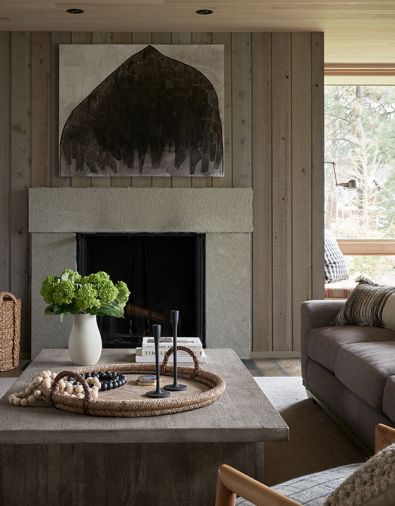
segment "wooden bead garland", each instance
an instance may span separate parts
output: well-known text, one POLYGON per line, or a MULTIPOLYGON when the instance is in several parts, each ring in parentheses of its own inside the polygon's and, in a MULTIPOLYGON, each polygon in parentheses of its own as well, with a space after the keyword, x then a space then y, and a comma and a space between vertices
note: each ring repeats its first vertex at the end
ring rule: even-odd
MULTIPOLYGON (((43 392, 47 393, 51 388, 57 373, 45 370, 35 376, 24 390, 10 394, 8 400, 11 405, 24 407, 33 405, 36 401, 45 400, 43 392)), ((80 399, 84 399, 83 387, 79 384, 61 379, 58 384, 58 392, 64 395, 80 399)), ((101 387, 101 383, 97 377, 88 377, 86 380, 89 386, 89 390, 91 391, 93 400, 98 399, 98 393, 101 387)))

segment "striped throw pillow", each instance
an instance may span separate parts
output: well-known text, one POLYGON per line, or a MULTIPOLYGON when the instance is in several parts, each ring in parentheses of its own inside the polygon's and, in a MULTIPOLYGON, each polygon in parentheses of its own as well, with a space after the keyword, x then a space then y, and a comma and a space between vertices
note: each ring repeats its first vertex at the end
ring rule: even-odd
POLYGON ((357 278, 358 283, 348 298, 334 321, 334 325, 356 325, 382 327, 393 329, 395 330, 395 287, 383 286, 378 285, 365 278, 357 278))
POLYGON ((326 230, 325 233, 324 265, 325 273, 325 282, 328 283, 344 280, 349 278, 348 272, 343 253, 341 251, 335 238, 330 231, 326 230))

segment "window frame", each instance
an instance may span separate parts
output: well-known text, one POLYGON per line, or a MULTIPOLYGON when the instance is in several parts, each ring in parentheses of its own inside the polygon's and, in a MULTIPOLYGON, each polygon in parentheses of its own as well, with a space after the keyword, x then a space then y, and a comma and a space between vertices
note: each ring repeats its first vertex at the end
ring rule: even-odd
POLYGON ((364 239, 360 240, 350 239, 340 239, 336 238, 336 239, 341 250, 344 255, 355 256, 395 256, 395 240, 388 239, 380 240, 370 240, 364 239))
MULTIPOLYGON (((344 85, 356 85, 360 84, 376 86, 395 86, 395 63, 379 63, 366 63, 352 64, 342 63, 338 64, 334 63, 326 63, 324 67, 325 85, 339 86, 344 85)), ((395 255, 395 240, 387 239, 378 240, 360 239, 342 239, 335 237, 342 252, 346 256, 391 256, 395 255)))

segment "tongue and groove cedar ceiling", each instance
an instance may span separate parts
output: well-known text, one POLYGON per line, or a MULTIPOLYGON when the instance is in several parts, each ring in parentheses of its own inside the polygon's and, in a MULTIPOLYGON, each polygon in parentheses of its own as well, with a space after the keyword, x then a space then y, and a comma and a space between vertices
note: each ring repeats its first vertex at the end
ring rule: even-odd
POLYGON ((340 63, 395 63, 395 2, 390 0, 219 0, 76 0, 72 2, 47 0, 1 0, 0 5, 0 31, 120 31, 194 32, 201 31, 209 32, 234 31, 325 32, 325 61, 340 63), (198 16, 194 11, 207 7, 215 12, 209 16, 198 16), (82 8, 85 12, 81 15, 71 15, 66 13, 67 8, 82 8))

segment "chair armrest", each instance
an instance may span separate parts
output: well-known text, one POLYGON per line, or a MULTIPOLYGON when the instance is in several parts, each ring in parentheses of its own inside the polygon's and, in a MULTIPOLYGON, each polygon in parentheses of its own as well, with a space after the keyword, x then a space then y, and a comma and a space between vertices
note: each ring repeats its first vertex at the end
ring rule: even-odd
POLYGON ((375 430, 375 452, 377 452, 394 443, 395 443, 395 429, 391 427, 387 426, 383 424, 377 424, 375 430))
POLYGON ((312 329, 322 327, 329 326, 340 310, 345 302, 345 300, 332 299, 330 300, 311 300, 303 302, 301 306, 301 347, 302 369, 302 375, 304 380, 306 380, 307 352, 307 334, 312 329))
POLYGON ((275 491, 252 478, 227 465, 220 465, 218 472, 216 499, 215 506, 234 506, 236 502, 236 494, 251 502, 257 506, 301 506, 299 503, 275 491))

